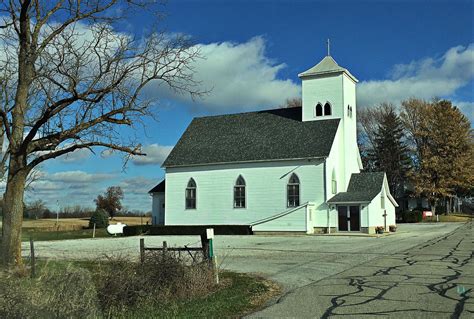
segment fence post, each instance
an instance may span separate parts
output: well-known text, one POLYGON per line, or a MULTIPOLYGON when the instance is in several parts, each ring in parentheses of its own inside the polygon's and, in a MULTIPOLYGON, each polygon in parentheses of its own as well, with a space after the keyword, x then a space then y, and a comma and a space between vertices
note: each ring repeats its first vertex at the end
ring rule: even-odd
POLYGON ((95 238, 96 228, 96 224, 94 221, 93 230, 93 238, 95 238))
POLYGON ((34 278, 35 276, 35 258, 34 243, 33 238, 30 237, 30 246, 31 264, 31 278, 34 278))
POLYGON ((140 259, 141 263, 143 263, 145 258, 145 251, 144 238, 140 238, 140 259))
POLYGON ((209 261, 209 241, 207 238, 207 234, 205 233, 203 234, 201 234, 201 243, 203 251, 203 256, 206 261, 209 261))
POLYGON ((167 242, 165 241, 163 241, 163 251, 162 249, 163 254, 163 258, 165 258, 167 253, 167 242))

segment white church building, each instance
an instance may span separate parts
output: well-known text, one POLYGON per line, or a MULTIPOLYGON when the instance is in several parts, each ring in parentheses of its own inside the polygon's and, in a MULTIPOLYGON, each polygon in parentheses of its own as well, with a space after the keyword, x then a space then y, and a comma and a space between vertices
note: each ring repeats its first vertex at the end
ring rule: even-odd
POLYGON ((357 143, 356 124, 356 87, 358 80, 346 69, 338 65, 329 54, 319 64, 298 75, 302 81, 302 107, 273 109, 264 111, 194 118, 163 164, 165 179, 150 191, 153 199, 152 209, 153 225, 248 225, 255 232, 298 232, 302 233, 345 232, 357 232, 374 233, 376 227, 395 225, 395 208, 397 204, 390 192, 385 173, 361 172, 363 168, 357 143))

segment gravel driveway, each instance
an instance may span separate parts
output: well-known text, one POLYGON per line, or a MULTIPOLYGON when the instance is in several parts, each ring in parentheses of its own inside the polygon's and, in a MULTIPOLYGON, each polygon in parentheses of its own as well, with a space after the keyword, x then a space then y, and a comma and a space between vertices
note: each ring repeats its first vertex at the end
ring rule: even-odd
MULTIPOLYGON (((261 274, 280 283, 286 292, 309 284, 371 260, 378 257, 390 256, 419 244, 448 233, 463 224, 457 223, 439 223, 435 224, 400 224, 397 233, 379 238, 360 236, 310 236, 306 235, 296 236, 215 236, 215 246, 218 262, 222 268, 235 271, 261 274)), ((137 258, 139 253, 139 237, 119 237, 115 238, 105 238, 35 242, 36 255, 42 257, 64 259, 90 259, 102 258, 106 255, 125 255, 137 258)), ((200 246, 199 236, 144 236, 146 246, 161 246, 166 239, 168 246, 200 246)), ((29 253, 28 244, 24 243, 23 252, 26 257, 29 253)))

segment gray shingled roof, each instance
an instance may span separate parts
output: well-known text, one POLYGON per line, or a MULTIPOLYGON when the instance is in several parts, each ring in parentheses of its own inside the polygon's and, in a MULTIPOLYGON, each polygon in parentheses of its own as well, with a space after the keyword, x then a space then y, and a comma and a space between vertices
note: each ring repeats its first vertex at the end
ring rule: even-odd
POLYGON ((309 69, 304 72, 300 73, 298 76, 301 78, 313 76, 344 72, 356 82, 358 81, 347 69, 340 66, 337 63, 331 56, 327 56, 316 65, 309 69))
POLYGON ((245 113, 195 118, 188 127, 164 163, 163 167, 203 165, 208 164, 278 160, 324 157, 328 156, 339 124, 340 119, 334 119, 302 122, 301 118, 302 108, 297 107, 245 113))
POLYGON ((369 202, 379 194, 382 189, 385 173, 383 172, 366 172, 360 173, 352 174, 349 183, 348 187, 347 192, 341 192, 337 194, 326 202, 331 203, 340 203, 363 202, 369 202))
POLYGON ((151 189, 148 193, 159 193, 163 192, 164 194, 165 190, 165 180, 162 180, 161 182, 151 189))

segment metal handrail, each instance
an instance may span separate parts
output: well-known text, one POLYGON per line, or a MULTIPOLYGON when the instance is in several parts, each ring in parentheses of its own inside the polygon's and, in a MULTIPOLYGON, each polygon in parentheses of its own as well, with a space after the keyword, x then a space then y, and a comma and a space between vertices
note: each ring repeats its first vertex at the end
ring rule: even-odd
POLYGON ((309 205, 309 201, 308 201, 299 206, 292 208, 291 209, 274 215, 263 219, 258 220, 252 223, 250 223, 250 226, 254 226, 282 217, 292 213, 295 211, 300 209, 309 205))

